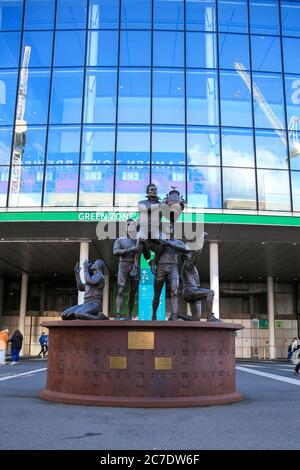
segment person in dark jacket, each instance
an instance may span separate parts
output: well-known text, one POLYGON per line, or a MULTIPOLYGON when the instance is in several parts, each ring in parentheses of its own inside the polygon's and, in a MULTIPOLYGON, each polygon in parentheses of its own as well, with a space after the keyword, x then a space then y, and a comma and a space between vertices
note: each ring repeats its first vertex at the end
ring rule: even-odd
POLYGON ((41 356, 46 357, 46 355, 48 351, 48 334, 47 336, 45 332, 42 332, 41 336, 39 337, 39 341, 41 348, 41 349, 37 357, 40 358, 41 356))
POLYGON ((12 362, 9 364, 13 365, 17 364, 19 360, 19 355, 21 348, 22 350, 23 337, 22 333, 18 330, 15 330, 15 331, 12 336, 12 337, 7 341, 11 343, 11 356, 12 362))

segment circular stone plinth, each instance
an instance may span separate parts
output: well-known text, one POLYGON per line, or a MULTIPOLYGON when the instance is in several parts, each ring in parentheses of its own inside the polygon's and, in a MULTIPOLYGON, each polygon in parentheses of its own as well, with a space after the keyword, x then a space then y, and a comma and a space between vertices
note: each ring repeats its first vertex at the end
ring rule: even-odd
POLYGON ((43 326, 49 328, 49 344, 47 386, 39 395, 43 399, 57 402, 101 406, 136 407, 182 407, 203 406, 232 403, 242 400, 242 395, 235 390, 235 333, 242 325, 227 323, 175 321, 171 322, 151 321, 77 321, 44 322, 43 326))

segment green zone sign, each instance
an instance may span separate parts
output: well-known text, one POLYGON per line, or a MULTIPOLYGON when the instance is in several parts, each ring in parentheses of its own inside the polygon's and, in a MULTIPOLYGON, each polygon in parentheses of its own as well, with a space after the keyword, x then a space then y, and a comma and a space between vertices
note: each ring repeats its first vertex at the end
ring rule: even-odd
POLYGON ((262 329, 267 329, 269 328, 269 324, 268 320, 259 320, 259 328, 262 329))

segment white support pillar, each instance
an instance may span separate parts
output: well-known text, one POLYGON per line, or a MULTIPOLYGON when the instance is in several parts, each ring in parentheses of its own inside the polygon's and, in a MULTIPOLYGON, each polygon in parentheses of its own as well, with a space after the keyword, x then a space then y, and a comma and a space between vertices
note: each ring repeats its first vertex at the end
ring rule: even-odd
POLYGON ((108 316, 109 316, 109 287, 110 277, 109 273, 105 273, 104 277, 105 279, 105 286, 103 292, 103 304, 102 313, 108 316))
POLYGON ((268 275, 267 282, 267 296, 268 312, 269 334, 270 359, 276 359, 275 338, 275 327, 274 304, 274 288, 273 277, 269 276, 268 275))
POLYGON ((23 355, 25 339, 25 322, 27 303, 28 280, 28 273, 22 272, 21 285, 20 305, 19 314, 19 331, 22 333, 23 337, 23 347, 19 355, 23 355))
POLYGON ((213 312, 216 318, 219 318, 219 271, 218 248, 218 243, 214 242, 211 242, 209 246, 210 246, 210 289, 214 290, 215 294, 214 297, 213 308, 213 312))
POLYGON ((4 279, 2 278, 0 278, 0 325, 1 323, 1 317, 3 314, 3 302, 4 286, 4 279))
MULTIPOLYGON (((84 261, 89 259, 89 242, 81 242, 80 245, 80 259, 79 261, 81 269, 80 273, 81 279, 81 280, 84 284, 84 280, 83 263, 84 261)), ((78 304, 82 304, 84 299, 84 292, 79 291, 78 294, 78 304)))

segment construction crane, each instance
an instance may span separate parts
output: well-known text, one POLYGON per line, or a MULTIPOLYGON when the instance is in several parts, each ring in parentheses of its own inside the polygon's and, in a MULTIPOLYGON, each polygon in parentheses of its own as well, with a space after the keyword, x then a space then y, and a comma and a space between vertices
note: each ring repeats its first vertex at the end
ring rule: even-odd
POLYGON ((28 74, 28 67, 30 58, 31 48, 30 46, 25 46, 22 67, 20 73, 20 79, 17 100, 16 120, 15 121, 14 136, 13 149, 12 162, 10 186, 10 200, 9 202, 10 206, 14 206, 18 205, 18 202, 20 191, 22 168, 22 159, 26 142, 27 123, 24 119, 26 105, 28 74))

